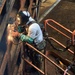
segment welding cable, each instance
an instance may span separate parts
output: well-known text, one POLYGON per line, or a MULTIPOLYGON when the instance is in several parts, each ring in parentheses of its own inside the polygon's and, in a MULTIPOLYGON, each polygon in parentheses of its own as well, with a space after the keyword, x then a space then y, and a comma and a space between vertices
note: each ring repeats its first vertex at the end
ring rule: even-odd
POLYGON ((68 45, 70 41, 71 43, 71 40, 69 40, 67 41, 67 45, 65 49, 64 47, 63 49, 55 47, 52 43, 50 38, 48 38, 48 33, 46 33, 45 37, 46 35, 46 42, 47 40, 52 47, 54 49, 58 51, 62 51, 63 52, 67 50, 72 46, 74 46, 72 44, 68 45))
POLYGON ((72 46, 74 45, 70 44, 69 46, 65 46, 67 47, 62 50, 65 51, 66 51, 72 46))
POLYGON ((69 49, 69 48, 73 46, 72 41, 73 40, 67 40, 67 44, 66 48, 63 49, 63 51, 65 51, 69 49))
POLYGON ((58 51, 64 51, 64 50, 56 47, 52 44, 51 39, 47 38, 46 41, 50 42, 49 43, 52 47, 54 49, 58 51))
POLYGON ((71 44, 66 46, 66 48, 60 49, 62 48, 57 48, 52 44, 51 39, 49 40, 48 38, 48 41, 53 48, 59 51, 63 51, 63 52, 68 50, 68 49, 74 45, 71 44))
POLYGON ((48 32, 46 31, 44 31, 45 40, 49 42, 48 43, 52 46, 52 48, 58 51, 63 51, 63 49, 57 48, 52 44, 51 39, 49 39, 48 34, 48 32))

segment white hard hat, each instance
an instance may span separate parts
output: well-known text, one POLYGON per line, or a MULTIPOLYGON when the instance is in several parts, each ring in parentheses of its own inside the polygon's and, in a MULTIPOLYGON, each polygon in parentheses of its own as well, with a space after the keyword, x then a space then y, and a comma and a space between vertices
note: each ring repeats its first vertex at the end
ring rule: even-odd
POLYGON ((23 14, 30 17, 30 13, 27 11, 23 11, 23 14))

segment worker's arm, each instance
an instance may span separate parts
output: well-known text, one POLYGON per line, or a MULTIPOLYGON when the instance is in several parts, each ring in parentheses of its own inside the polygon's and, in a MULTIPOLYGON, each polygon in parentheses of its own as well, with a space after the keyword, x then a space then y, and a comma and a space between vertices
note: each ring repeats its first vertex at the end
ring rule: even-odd
POLYGON ((21 41, 24 41, 30 43, 30 44, 33 43, 33 39, 23 34, 20 34, 19 36, 21 41))
POLYGON ((15 37, 19 37, 21 41, 30 43, 31 44, 32 44, 34 40, 30 37, 26 35, 22 34, 18 32, 12 32, 12 36, 15 37))

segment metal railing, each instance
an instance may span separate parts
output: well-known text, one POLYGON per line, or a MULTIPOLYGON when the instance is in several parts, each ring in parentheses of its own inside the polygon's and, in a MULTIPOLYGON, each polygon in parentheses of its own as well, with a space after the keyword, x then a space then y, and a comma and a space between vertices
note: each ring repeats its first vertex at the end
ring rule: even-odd
MULTIPOLYGON (((72 35, 73 32, 71 31, 67 28, 57 22, 52 19, 48 19, 46 20, 45 21, 45 29, 47 32, 47 26, 48 26, 54 30, 61 34, 68 39, 72 40, 72 37, 71 39, 72 35), (56 26, 57 26, 61 28, 62 29, 64 30, 62 31, 55 27, 56 26), (63 31, 68 32, 70 35, 71 33, 71 36, 70 36, 66 35, 68 34, 63 32, 63 31), (54 23, 55 26, 54 27, 51 23, 50 25, 51 22, 54 23)), ((75 53, 71 50, 69 48, 68 51, 72 53, 73 54, 75 53)), ((60 42, 59 45, 61 45, 60 42)), ((56 39, 55 41, 57 42, 56 39)), ((65 47, 64 45, 63 47, 65 47)), ((53 39, 53 38, 52 37, 52 39, 53 39)))
MULTIPOLYGON (((34 47, 31 45, 27 43, 25 44, 27 45, 35 51, 37 52, 50 62, 62 71, 64 72, 65 70, 58 65, 48 57, 44 54, 42 53, 34 47)), ((36 69, 40 72, 45 75, 47 75, 46 68, 44 66, 44 72, 37 67, 33 64, 27 60, 23 57, 22 57, 24 61, 25 61, 36 69)), ((68 72, 66 73, 69 75, 70 75, 68 72)))
MULTIPOLYGON (((70 33, 71 35, 72 33, 72 31, 71 31, 65 27, 55 21, 51 19, 47 19, 46 21, 45 19, 45 30, 47 30, 47 25, 57 31, 65 37, 68 37, 66 38, 71 39, 71 37, 61 31, 55 27, 50 24, 50 22, 52 22, 59 26, 60 27, 64 30, 70 33), (48 24, 48 22, 49 22, 49 23, 48 24)), ((31 45, 27 43, 25 44, 27 45, 35 51, 37 52, 50 62, 58 68, 64 72, 66 71, 58 65, 48 57, 44 54, 42 53, 34 47, 31 45)), ((44 63, 45 64, 44 68, 44 72, 37 67, 33 64, 23 57, 22 57, 24 61, 25 61, 36 69, 40 72, 45 75, 47 75, 46 68, 45 66, 47 65, 44 63)), ((58 44, 63 47, 65 48, 67 47, 52 37, 48 37, 58 44)), ((70 49, 68 49, 69 52, 73 54, 75 53, 70 49)), ((67 71, 66 74, 70 75, 67 71)), ((44 60, 44 62, 45 62, 45 61, 44 60)))
MULTIPOLYGON (((23 45, 21 45, 19 44, 19 45, 16 45, 15 52, 12 52, 12 50, 11 50, 11 46, 10 46, 11 44, 10 43, 5 54, 1 67, 0 67, 0 75, 4 75, 5 70, 8 64, 8 72, 10 73, 8 75, 14 75, 12 74, 14 72, 15 67, 18 66, 16 65, 17 61, 20 51, 23 51, 23 45), (12 62, 14 62, 13 64, 12 62)), ((49 19, 45 21, 45 28, 47 30, 46 26, 48 25, 49 26, 57 31, 66 37, 70 39, 72 39, 68 36, 61 32, 62 32, 57 29, 51 26, 53 26, 48 23, 50 21, 56 23, 58 26, 62 27, 64 29, 69 32, 70 34, 72 34, 72 32, 66 28, 60 25, 59 23, 56 22, 57 22, 51 19, 49 19)), ((48 56, 42 53, 34 47, 36 48, 29 44, 27 42, 26 45, 28 45, 31 48, 40 54, 39 54, 42 55, 45 59, 47 59, 48 61, 51 62, 53 65, 55 65, 56 67, 59 68, 61 71, 65 72, 65 70, 58 65, 48 57, 47 57, 48 56)), ((47 72, 46 72, 46 67, 45 68, 46 64, 44 63, 44 72, 34 65, 35 65, 30 62, 22 56, 23 60, 25 61, 38 70, 39 72, 41 72, 42 74, 47 75, 47 72)), ((65 46, 56 40, 54 38, 50 37, 50 39, 51 39, 60 45, 65 48, 65 46)), ((71 52, 73 54, 75 53, 69 49, 68 49, 70 53, 71 52)), ((18 71, 20 70, 20 65, 19 65, 19 68, 18 68, 19 70, 18 71)), ((20 72, 18 75, 20 75, 20 73, 22 73, 22 69, 21 72, 20 72)), ((67 74, 70 75, 67 71, 67 74)), ((45 62, 46 60, 44 61, 45 62)), ((21 63, 20 63, 21 64, 21 63)), ((22 64, 23 65, 23 64, 22 64)))
POLYGON ((61 34, 69 39, 70 39, 72 38, 68 36, 64 33, 56 28, 49 23, 52 22, 56 24, 56 25, 60 27, 67 32, 70 32, 68 33, 72 34, 72 31, 71 31, 62 25, 52 19, 48 19, 46 20, 45 21, 45 30, 47 30, 47 25, 57 31, 61 34))
MULTIPOLYGON (((45 20, 45 31, 47 31, 47 26, 48 26, 54 30, 63 35, 64 37, 66 37, 66 38, 71 40, 71 44, 74 48, 73 49, 74 49, 74 53, 73 50, 72 50, 68 48, 68 50, 70 53, 74 55, 74 57, 73 57, 73 62, 75 60, 75 31, 72 32, 72 31, 69 30, 70 30, 52 19, 47 19, 47 20, 45 20), (68 32, 69 34, 71 34, 71 36, 66 35, 68 34, 63 32, 64 31, 68 32), (61 30, 56 27, 57 26, 60 27, 61 29, 63 29, 61 30), (63 30, 63 31, 62 30, 63 30)), ((66 48, 67 47, 52 37, 49 37, 49 38, 64 48, 66 48)), ((68 70, 67 71, 66 70, 64 71, 65 75, 66 75, 68 70), (66 71, 66 72, 65 71, 66 71)))

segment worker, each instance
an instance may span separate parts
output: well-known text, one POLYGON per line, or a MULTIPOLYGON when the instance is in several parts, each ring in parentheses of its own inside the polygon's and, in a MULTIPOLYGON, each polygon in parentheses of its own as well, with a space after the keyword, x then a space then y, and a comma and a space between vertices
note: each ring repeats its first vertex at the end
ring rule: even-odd
MULTIPOLYGON (((38 23, 36 23, 36 21, 31 17, 29 12, 27 11, 21 11, 17 14, 16 23, 18 26, 18 31, 14 32, 12 32, 12 36, 15 37, 19 37, 20 40, 24 42, 29 42, 27 43, 31 44, 36 48, 43 53, 44 53, 44 47, 45 49, 46 44, 44 40, 42 31, 38 23), (26 27, 24 29, 26 29, 27 33, 28 34, 25 34, 21 33, 21 29, 23 29, 22 27, 26 27)), ((42 55, 41 55, 35 51, 34 50, 30 50, 32 49, 27 47, 27 54, 34 65, 41 69, 42 67, 42 59, 43 59, 42 55)))

